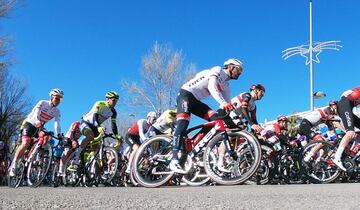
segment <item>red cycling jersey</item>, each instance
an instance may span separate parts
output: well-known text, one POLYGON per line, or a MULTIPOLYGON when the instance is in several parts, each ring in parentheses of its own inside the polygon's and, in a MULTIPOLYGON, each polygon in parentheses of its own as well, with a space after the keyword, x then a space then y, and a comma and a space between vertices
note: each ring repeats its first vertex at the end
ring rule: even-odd
POLYGON ((353 89, 345 91, 342 95, 343 96, 347 97, 350 101, 354 102, 354 104, 355 106, 359 104, 360 104, 360 86, 358 87, 357 87, 353 89))

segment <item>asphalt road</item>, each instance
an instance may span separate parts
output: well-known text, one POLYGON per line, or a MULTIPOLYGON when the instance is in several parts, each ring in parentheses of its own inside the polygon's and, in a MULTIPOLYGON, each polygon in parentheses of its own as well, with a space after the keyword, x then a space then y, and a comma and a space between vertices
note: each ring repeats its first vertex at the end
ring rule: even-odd
POLYGON ((61 187, 57 188, 45 187, 41 187, 33 189, 26 187, 22 187, 17 189, 13 189, 6 187, 0 187, 0 209, 282 209, 360 209, 360 184, 323 184, 321 185, 271 185, 259 186, 253 185, 231 186, 177 187, 165 187, 153 189, 138 187, 127 188, 123 187, 109 187, 87 188, 83 187, 69 188, 61 187))

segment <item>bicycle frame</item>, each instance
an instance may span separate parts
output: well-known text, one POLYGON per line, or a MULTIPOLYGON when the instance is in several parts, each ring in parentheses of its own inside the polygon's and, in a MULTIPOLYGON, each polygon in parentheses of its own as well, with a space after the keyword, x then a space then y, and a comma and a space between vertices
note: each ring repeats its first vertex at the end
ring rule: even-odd
MULTIPOLYGON (((192 158, 196 156, 207 144, 214 136, 220 132, 224 132, 221 134, 226 135, 225 138, 227 141, 228 139, 227 134, 226 134, 225 123, 221 120, 216 120, 197 126, 191 128, 187 130, 187 133, 200 128, 208 127, 212 127, 210 131, 208 131, 204 137, 196 144, 188 155, 192 158)), ((226 140, 226 142, 224 141, 227 151, 231 150, 230 146, 226 140)))

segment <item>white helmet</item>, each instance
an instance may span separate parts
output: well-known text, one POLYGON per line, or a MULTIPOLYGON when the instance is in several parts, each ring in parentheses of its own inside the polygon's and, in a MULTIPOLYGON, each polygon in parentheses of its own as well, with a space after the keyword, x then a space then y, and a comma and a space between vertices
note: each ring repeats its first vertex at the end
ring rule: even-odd
POLYGON ((50 98, 52 96, 59 96, 63 97, 64 95, 63 91, 60 89, 54 88, 56 89, 52 89, 49 94, 50 98))
POLYGON ((157 114, 154 112, 152 111, 147 114, 147 118, 157 118, 157 114))
POLYGON ((243 67, 243 65, 241 61, 237 59, 233 58, 231 58, 227 60, 224 62, 224 65, 225 67, 229 65, 233 65, 241 67, 243 67))

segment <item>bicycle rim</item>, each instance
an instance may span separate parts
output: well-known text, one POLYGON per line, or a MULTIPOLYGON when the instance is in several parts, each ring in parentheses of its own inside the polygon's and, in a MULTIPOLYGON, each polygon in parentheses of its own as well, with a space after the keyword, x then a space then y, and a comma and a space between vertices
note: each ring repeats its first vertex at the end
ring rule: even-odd
POLYGON ((172 137, 165 135, 159 135, 151 138, 145 141, 139 148, 134 156, 134 159, 132 165, 132 169, 134 172, 134 176, 137 182, 142 186, 152 188, 161 186, 168 182, 172 177, 174 173, 168 169, 168 165, 172 154, 172 148, 171 144, 172 140, 172 137))
POLYGON ((218 156, 219 148, 223 140, 221 135, 217 135, 211 140, 207 146, 205 151, 204 156, 205 169, 210 178, 214 181, 219 184, 226 185, 231 185, 240 184, 246 181, 255 173, 258 168, 260 164, 261 158, 261 148, 259 143, 255 137, 251 134, 245 131, 239 131, 233 132, 229 131, 228 135, 230 139, 236 139, 233 141, 237 142, 241 138, 243 142, 239 143, 235 143, 234 147, 237 153, 238 159, 234 160, 228 156, 229 161, 233 165, 229 173, 219 171, 216 166, 218 160, 218 156))

